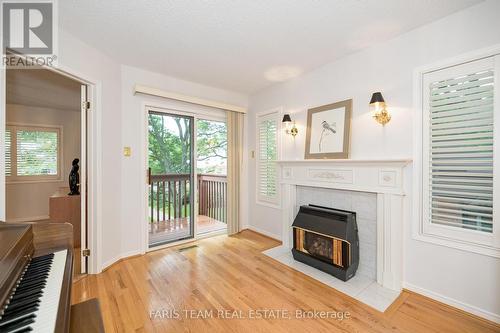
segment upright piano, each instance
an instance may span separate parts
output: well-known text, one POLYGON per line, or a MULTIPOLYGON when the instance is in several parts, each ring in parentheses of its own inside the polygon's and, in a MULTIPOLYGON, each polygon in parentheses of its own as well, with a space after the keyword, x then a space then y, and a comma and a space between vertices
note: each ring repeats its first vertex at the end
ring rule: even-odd
POLYGON ((73 267, 72 225, 66 223, 51 223, 13 224, 0 222, 0 333, 6 332, 65 333, 70 331, 72 273, 73 267))

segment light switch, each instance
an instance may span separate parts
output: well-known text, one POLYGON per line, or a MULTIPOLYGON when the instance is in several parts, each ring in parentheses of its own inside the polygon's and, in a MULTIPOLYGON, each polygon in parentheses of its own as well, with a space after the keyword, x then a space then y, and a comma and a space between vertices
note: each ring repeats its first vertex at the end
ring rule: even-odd
POLYGON ((125 157, 130 157, 131 155, 131 147, 126 146, 125 148, 124 146, 123 153, 125 157))
POLYGON ((253 149, 251 152, 251 158, 255 158, 255 152, 253 149))

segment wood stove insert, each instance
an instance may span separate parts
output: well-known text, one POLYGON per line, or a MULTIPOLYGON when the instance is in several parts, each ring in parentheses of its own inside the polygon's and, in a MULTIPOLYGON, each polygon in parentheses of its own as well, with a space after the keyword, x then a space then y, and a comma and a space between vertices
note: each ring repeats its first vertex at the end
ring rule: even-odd
POLYGON ((333 275, 341 280, 346 281, 354 276, 359 264, 359 242, 357 225, 355 212, 334 209, 326 207, 311 205, 301 206, 292 226, 294 234, 292 252, 294 259, 302 262, 333 275))

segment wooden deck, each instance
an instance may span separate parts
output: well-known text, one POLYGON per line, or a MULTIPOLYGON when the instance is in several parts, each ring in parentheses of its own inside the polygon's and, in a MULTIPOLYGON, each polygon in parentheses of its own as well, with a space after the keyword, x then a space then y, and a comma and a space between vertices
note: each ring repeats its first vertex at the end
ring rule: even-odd
POLYGON ((392 306, 382 313, 354 299, 264 255, 260 251, 279 245, 278 242, 250 231, 245 231, 234 236, 219 236, 205 239, 186 245, 160 250, 119 262, 100 274, 87 276, 74 284, 72 290, 72 302, 77 303, 96 296, 100 302, 106 332, 279 332, 344 332, 459 333, 491 333, 500 331, 500 326, 422 296, 404 291, 392 306), (330 311, 350 314, 342 320, 331 318, 297 318, 295 312, 305 310, 330 311), (291 318, 268 317, 249 318, 250 310, 287 310, 291 318))
MULTIPOLYGON (((149 244, 155 244, 174 239, 184 238, 188 236, 190 232, 189 220, 186 218, 178 218, 176 219, 172 219, 168 221, 151 223, 149 225, 149 244)), ((210 217, 203 215, 198 215, 197 221, 198 225, 197 224, 198 233, 200 234, 218 231, 222 230, 226 230, 227 226, 226 224, 210 217)))

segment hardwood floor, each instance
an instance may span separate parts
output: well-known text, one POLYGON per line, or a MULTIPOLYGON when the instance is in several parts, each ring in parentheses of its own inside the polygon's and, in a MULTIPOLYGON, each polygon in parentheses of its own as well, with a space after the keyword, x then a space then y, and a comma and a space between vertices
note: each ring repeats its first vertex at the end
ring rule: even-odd
POLYGON ((153 252, 117 263, 99 275, 90 275, 74 283, 72 301, 76 303, 94 297, 100 298, 106 332, 316 332, 403 332, 407 333, 424 332, 500 332, 499 326, 416 294, 405 291, 385 313, 381 313, 347 296, 261 254, 263 250, 277 245, 276 241, 250 231, 244 231, 233 237, 220 236, 173 248, 153 252), (295 319, 296 310, 329 311, 329 316, 350 313, 345 319, 295 319), (288 310, 289 315, 284 318, 255 319, 249 318, 253 310, 262 310, 260 314, 279 316, 278 310, 288 310), (223 319, 219 310, 227 310, 225 317, 236 315, 239 309, 245 319, 223 319), (182 310, 202 310, 187 313, 182 310))

